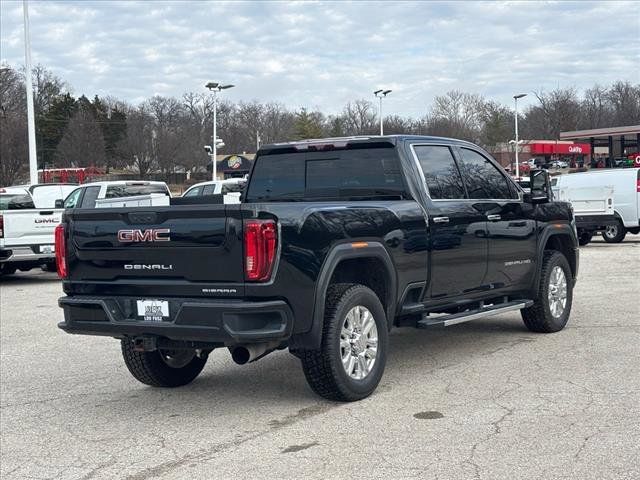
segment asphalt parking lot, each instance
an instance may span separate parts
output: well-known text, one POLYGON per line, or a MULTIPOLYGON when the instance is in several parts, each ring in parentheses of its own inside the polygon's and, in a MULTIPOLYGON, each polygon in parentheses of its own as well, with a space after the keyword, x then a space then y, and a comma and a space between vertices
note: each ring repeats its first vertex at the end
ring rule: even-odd
POLYGON ((190 386, 172 390, 153 389, 138 383, 130 376, 121 359, 118 341, 106 338, 70 336, 55 328, 62 315, 56 304, 61 289, 55 275, 37 271, 4 278, 0 287, 1 387, 1 478, 125 478, 129 479, 256 478, 282 478, 559 479, 640 479, 640 236, 629 236, 623 244, 612 245, 597 241, 581 249, 581 269, 569 325, 562 333, 547 335, 528 333, 516 312, 435 331, 395 330, 391 337, 391 353, 381 385, 371 398, 352 404, 335 404, 318 399, 307 386, 298 360, 284 351, 244 367, 233 364, 227 351, 214 351, 202 375, 190 386))

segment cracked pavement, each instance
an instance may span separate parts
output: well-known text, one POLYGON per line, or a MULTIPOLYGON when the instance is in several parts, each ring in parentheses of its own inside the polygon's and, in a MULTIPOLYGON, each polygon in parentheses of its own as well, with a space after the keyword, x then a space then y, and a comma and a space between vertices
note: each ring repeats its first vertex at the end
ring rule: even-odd
POLYGON ((227 351, 213 351, 202 375, 190 386, 170 390, 152 389, 134 381, 121 360, 119 344, 114 339, 66 335, 55 326, 62 316, 56 302, 62 291, 54 275, 34 271, 5 278, 0 285, 0 478, 5 479, 116 479, 267 478, 290 479, 362 478, 407 479, 640 479, 640 237, 629 235, 624 243, 612 246, 598 240, 581 249, 581 267, 570 321, 565 331, 547 336, 526 331, 517 312, 437 330, 395 329, 391 336, 388 364, 380 386, 371 398, 348 405, 319 400, 308 388, 297 358, 280 351, 250 365, 236 366, 227 351))

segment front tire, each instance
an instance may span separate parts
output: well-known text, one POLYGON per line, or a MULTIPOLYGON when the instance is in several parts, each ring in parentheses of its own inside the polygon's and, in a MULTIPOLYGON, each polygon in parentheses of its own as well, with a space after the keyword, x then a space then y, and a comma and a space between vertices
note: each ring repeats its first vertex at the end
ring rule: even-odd
POLYGON ((158 350, 146 352, 135 351, 133 341, 124 338, 121 342, 122 354, 126 365, 132 376, 142 383, 155 387, 179 387, 190 383, 198 376, 206 364, 207 358, 196 356, 195 350, 158 350))
POLYGON ((573 278, 570 266, 564 255, 556 251, 545 251, 544 254, 541 274, 537 298, 532 306, 521 310, 521 315, 525 325, 531 332, 548 333, 558 332, 564 328, 569 318, 572 304, 573 278))
POLYGON ((593 232, 586 231, 580 232, 578 238, 578 242, 580 246, 585 246, 589 243, 591 242, 593 236, 593 232))
POLYGON ((606 227, 602 234, 604 240, 608 243, 619 243, 623 241, 625 237, 627 232, 622 222, 618 219, 614 225, 610 225, 606 227))
POLYGON ((324 398, 337 401, 355 401, 368 397, 376 388, 384 371, 388 345, 388 331, 385 311, 379 299, 373 291, 363 285, 355 284, 335 284, 329 286, 326 297, 325 312, 321 349, 296 352, 301 360, 306 379, 313 391, 324 398))

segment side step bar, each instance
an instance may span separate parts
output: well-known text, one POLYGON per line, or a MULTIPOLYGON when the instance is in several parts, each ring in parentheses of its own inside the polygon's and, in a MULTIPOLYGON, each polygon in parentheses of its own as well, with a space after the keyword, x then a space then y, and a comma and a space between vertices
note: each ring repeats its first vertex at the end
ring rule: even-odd
POLYGON ((472 310, 454 314, 445 315, 434 318, 430 318, 426 316, 416 324, 416 328, 427 328, 433 326, 449 326, 477 319, 488 317, 507 312, 521 309, 533 305, 533 300, 519 300, 515 301, 482 307, 480 309, 472 310))

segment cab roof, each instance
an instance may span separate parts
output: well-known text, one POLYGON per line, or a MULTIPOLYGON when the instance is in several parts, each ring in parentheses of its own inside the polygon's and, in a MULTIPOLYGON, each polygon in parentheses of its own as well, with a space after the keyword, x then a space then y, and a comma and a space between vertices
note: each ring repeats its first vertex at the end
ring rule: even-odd
POLYGON ((468 145, 476 146, 472 143, 464 140, 444 137, 420 135, 366 135, 309 139, 270 144, 261 146, 257 153, 265 154, 286 151, 325 150, 336 148, 346 148, 350 145, 361 145, 372 144, 372 145, 393 147, 405 141, 434 142, 455 145, 468 145))

